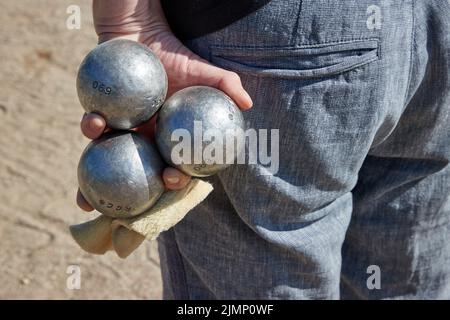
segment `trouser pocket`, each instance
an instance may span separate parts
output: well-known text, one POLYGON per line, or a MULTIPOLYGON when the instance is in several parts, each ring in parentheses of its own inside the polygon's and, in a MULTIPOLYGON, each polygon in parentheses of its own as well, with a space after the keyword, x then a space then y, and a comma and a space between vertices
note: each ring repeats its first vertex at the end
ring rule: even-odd
POLYGON ((211 46, 211 62, 224 68, 233 70, 240 73, 256 76, 266 77, 302 79, 323 77, 337 74, 354 69, 379 59, 379 43, 378 39, 363 39, 315 45, 307 45, 295 47, 265 48, 230 47, 222 46, 211 46))

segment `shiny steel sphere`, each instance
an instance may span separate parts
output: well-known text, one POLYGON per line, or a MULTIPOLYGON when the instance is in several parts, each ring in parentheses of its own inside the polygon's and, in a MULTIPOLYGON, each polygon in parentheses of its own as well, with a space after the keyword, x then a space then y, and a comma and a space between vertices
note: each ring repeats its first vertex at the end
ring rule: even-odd
MULTIPOLYGON (((203 177, 214 174, 230 165, 226 160, 227 151, 235 164, 236 158, 243 148, 243 144, 232 149, 227 141, 243 140, 245 127, 243 116, 241 112, 232 100, 223 92, 214 88, 202 86, 195 86, 186 88, 177 92, 166 101, 159 111, 157 120, 155 137, 158 148, 165 161, 183 172, 192 176, 203 177), (179 156, 177 161, 172 157, 180 154, 179 150, 181 138, 171 137, 176 129, 185 129, 190 135, 190 159, 182 164, 179 156), (223 147, 221 152, 223 156, 219 161, 215 161, 213 157, 209 157, 210 152, 206 153, 213 140, 206 132, 211 130, 222 134, 221 141, 223 147), (200 132, 200 139, 196 139, 194 124, 195 120, 197 128, 196 132, 200 132), (196 160, 195 155, 199 156, 196 160)), ((216 140, 220 141, 220 134, 216 140)))
POLYGON ((92 50, 84 59, 79 68, 77 80, 77 90, 79 99, 84 109, 88 112, 94 112, 103 116, 106 120, 108 127, 115 129, 128 129, 133 128, 146 121, 156 112, 165 100, 168 84, 167 76, 161 61, 145 46, 132 40, 116 39, 102 43, 92 50))
POLYGON ((158 152, 156 146, 137 133, 126 131, 105 133, 100 139, 92 141, 83 152, 78 167, 78 180, 80 191, 89 203, 98 211, 108 216, 118 218, 124 218, 138 215, 153 205, 164 192, 164 185, 161 175, 165 165, 158 152))

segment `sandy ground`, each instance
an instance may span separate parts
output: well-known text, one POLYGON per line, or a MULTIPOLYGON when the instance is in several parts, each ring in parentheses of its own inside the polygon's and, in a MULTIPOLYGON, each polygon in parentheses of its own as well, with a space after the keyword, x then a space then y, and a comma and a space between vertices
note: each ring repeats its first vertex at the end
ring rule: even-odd
POLYGON ((79 157, 88 140, 82 137, 78 125, 83 112, 76 95, 75 80, 77 68, 84 56, 97 43, 91 16, 90 1, 17 0, 1 2, 0 19, 0 187, 0 299, 138 299, 142 298, 159 299, 161 295, 161 283, 156 243, 147 242, 126 260, 121 260, 111 253, 104 256, 94 256, 83 252, 73 241, 68 231, 68 225, 87 220, 91 217, 77 208, 74 201, 77 187, 76 168, 79 157), (67 7, 74 4, 81 7, 82 24, 80 30, 70 30, 66 28, 67 7), (81 289, 72 291, 66 287, 69 265, 78 265, 81 271, 81 289))

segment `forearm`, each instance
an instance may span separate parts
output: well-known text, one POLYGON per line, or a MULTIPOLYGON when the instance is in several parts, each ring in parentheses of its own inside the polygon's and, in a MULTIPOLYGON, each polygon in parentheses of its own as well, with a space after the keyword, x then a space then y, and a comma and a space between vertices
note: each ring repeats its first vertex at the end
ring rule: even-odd
POLYGON ((129 38, 133 40, 139 40, 143 37, 148 37, 148 34, 171 30, 170 29, 167 22, 160 4, 160 0, 93 0, 93 10, 94 26, 99 38, 99 43, 119 36, 129 38))

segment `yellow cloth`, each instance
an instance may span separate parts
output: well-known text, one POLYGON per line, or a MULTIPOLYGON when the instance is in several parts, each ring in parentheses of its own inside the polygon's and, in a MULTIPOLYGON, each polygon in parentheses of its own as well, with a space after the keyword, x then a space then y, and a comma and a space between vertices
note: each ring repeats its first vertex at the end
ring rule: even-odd
POLYGON ((125 258, 135 250, 145 239, 152 240, 156 239, 160 233, 169 229, 179 222, 187 213, 207 197, 213 189, 212 185, 200 179, 192 179, 190 183, 182 190, 165 192, 160 198, 154 206, 147 211, 137 216, 124 219, 117 219, 102 215, 88 222, 70 226, 71 235, 81 248, 87 252, 95 254, 103 254, 109 250, 114 250, 120 258, 125 258))

